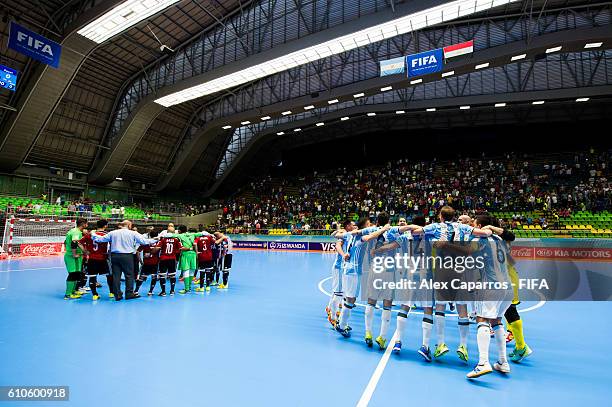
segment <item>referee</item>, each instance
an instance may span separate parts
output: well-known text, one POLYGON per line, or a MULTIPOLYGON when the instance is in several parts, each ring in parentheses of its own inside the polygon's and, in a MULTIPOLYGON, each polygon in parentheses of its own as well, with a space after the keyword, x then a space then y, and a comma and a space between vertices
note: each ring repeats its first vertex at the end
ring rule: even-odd
POLYGON ((148 245, 156 243, 156 239, 147 239, 129 228, 131 224, 127 219, 118 224, 118 229, 112 231, 103 236, 92 235, 92 239, 97 243, 104 243, 106 242, 111 244, 111 260, 113 279, 113 286, 111 290, 115 297, 115 301, 119 301, 123 299, 123 294, 120 287, 122 272, 125 277, 125 298, 128 299, 138 298, 140 294, 134 293, 134 284, 135 278, 134 271, 134 247, 138 245, 148 245))

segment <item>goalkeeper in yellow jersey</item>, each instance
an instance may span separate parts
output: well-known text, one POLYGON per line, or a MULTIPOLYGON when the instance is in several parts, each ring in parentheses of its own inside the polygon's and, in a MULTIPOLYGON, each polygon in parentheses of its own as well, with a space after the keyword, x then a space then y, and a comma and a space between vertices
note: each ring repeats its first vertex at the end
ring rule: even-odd
POLYGON ((513 298, 511 306, 505 311, 504 316, 508 325, 508 335, 505 341, 510 342, 513 338, 515 341, 515 348, 509 355, 510 360, 516 363, 520 362, 532 354, 532 350, 525 342, 523 330, 523 323, 516 307, 520 302, 518 291, 519 279, 516 267, 516 263, 511 255, 510 246, 510 242, 515 240, 514 234, 508 230, 492 225, 486 227, 496 234, 500 236, 507 244, 508 273, 513 287, 513 298))

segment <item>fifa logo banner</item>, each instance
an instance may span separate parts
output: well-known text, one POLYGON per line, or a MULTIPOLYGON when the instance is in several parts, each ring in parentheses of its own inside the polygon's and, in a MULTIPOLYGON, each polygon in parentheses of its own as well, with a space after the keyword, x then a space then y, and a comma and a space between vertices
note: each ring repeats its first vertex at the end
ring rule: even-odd
POLYGON ((391 75, 405 73, 405 61, 404 57, 401 57, 392 59, 379 62, 380 66, 380 77, 391 75))
POLYGON ((18 52, 55 68, 59 67, 60 58, 62 49, 61 45, 47 38, 29 30, 12 21, 10 27, 9 42, 8 47, 18 52))
POLYGON ((442 48, 409 55, 406 58, 406 63, 408 71, 408 77, 415 77, 438 72, 442 70, 444 65, 444 53, 442 48))

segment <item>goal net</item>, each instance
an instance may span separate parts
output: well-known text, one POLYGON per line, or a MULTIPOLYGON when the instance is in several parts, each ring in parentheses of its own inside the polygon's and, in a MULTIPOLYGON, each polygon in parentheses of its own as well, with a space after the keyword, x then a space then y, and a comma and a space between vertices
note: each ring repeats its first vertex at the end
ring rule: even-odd
POLYGON ((64 251, 63 245, 66 233, 71 229, 75 227, 75 221, 62 219, 52 218, 47 219, 41 218, 24 218, 8 217, 6 220, 2 245, 2 251, 8 255, 29 256, 37 256, 58 254, 64 251))

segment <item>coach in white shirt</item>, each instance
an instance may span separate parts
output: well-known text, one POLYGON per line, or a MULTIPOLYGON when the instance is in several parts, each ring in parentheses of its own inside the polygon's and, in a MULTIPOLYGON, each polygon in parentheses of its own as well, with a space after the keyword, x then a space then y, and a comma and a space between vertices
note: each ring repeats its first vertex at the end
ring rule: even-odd
POLYGON ((156 239, 146 239, 140 234, 129 229, 131 222, 124 220, 118 224, 118 229, 112 231, 103 236, 92 235, 92 239, 97 243, 110 243, 111 260, 113 279, 113 286, 111 289, 115 297, 115 301, 119 301, 123 299, 123 295, 120 288, 122 272, 125 276, 125 299, 139 298, 139 295, 134 293, 134 282, 135 278, 134 261, 134 247, 138 245, 147 245, 156 243, 156 239))

